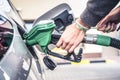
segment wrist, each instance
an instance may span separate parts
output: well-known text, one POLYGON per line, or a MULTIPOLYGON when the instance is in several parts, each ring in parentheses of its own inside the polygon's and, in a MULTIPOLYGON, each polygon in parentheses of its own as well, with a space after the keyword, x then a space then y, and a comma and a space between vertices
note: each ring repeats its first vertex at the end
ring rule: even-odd
POLYGON ((81 19, 78 18, 75 22, 77 28, 79 28, 81 30, 86 31, 90 29, 90 27, 84 23, 81 19))

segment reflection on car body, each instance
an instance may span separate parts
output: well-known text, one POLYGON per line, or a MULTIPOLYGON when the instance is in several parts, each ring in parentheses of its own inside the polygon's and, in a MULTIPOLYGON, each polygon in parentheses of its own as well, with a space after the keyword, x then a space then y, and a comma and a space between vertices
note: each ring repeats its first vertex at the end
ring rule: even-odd
POLYGON ((13 36, 13 31, 11 25, 7 20, 6 18, 1 15, 0 16, 0 57, 1 59, 6 52, 12 40, 13 36))

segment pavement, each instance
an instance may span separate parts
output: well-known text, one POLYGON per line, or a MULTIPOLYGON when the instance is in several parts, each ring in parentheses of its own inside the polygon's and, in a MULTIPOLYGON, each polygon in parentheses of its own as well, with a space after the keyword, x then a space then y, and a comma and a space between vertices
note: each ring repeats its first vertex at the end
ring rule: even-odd
POLYGON ((47 80, 120 80, 120 64, 116 63, 107 64, 105 63, 97 63, 93 64, 88 64, 80 65, 82 64, 76 65, 58 65, 56 69, 52 71, 51 70, 47 70, 45 71, 46 79, 47 80))

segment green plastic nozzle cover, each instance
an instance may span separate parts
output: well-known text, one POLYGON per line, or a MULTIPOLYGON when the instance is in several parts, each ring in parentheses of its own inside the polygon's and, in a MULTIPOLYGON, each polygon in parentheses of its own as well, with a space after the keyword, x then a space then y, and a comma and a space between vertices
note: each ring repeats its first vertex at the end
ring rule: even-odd
POLYGON ((51 39, 51 35, 56 25, 55 25, 53 20, 43 20, 41 21, 32 28, 29 32, 24 34, 24 38, 25 38, 27 44, 31 46, 38 44, 40 45, 42 50, 43 50, 43 52, 47 53, 46 50, 47 45, 50 43, 51 39))

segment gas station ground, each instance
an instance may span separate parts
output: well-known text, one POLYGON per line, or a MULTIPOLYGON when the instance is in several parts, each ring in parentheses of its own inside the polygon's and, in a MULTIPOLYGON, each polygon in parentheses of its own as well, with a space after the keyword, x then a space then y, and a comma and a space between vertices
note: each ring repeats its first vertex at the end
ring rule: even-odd
POLYGON ((83 57, 81 61, 82 62, 77 63, 68 61, 54 57, 51 56, 51 57, 55 62, 56 60, 57 66, 53 71, 52 71, 46 68, 45 72, 46 78, 46 80, 120 80, 120 56, 110 56, 106 58, 102 58, 100 54, 101 53, 96 53, 98 54, 84 54, 82 55, 83 57))
POLYGON ((75 65, 59 65, 54 71, 48 70, 45 72, 46 76, 46 80, 120 80, 120 64, 116 63, 107 64, 105 63, 96 63, 94 64, 75 65))

